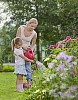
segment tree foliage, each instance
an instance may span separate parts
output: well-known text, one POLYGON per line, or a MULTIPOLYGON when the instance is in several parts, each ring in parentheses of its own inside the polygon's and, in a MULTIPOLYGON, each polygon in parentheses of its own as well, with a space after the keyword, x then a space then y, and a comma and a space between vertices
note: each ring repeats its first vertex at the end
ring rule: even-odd
POLYGON ((17 28, 22 24, 26 24, 27 19, 28 20, 32 17, 34 17, 38 19, 39 24, 36 30, 38 35, 37 42, 37 48, 38 60, 41 59, 40 56, 40 44, 45 47, 48 47, 52 42, 52 44, 61 40, 65 38, 67 34, 68 35, 73 35, 71 34, 73 29, 75 29, 75 30, 77 34, 78 24, 77 26, 78 20, 78 5, 77 7, 78 3, 78 0, 7 0, 3 0, 3 1, 8 3, 8 9, 12 14, 10 23, 5 26, 6 27, 8 31, 6 32, 12 39, 15 36, 17 28), (15 27, 11 25, 12 24, 16 25, 15 26, 15 27))

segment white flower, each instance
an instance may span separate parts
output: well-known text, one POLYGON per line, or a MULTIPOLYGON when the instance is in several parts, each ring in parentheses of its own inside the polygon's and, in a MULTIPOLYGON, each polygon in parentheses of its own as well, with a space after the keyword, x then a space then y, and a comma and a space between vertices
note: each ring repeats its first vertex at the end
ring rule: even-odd
POLYGON ((59 87, 62 89, 66 89, 66 84, 63 84, 59 87))
POLYGON ((49 63, 48 66, 49 68, 53 68, 54 67, 54 63, 49 63))
POLYGON ((55 88, 54 90, 50 90, 49 93, 50 95, 55 93, 55 88))
POLYGON ((51 74, 50 76, 50 80, 51 79, 57 75, 55 74, 51 74))
POLYGON ((64 68, 64 71, 70 70, 68 68, 64 68))
POLYGON ((38 61, 36 61, 36 64, 38 68, 44 69, 46 67, 43 65, 44 64, 38 61))
POLYGON ((64 75, 64 73, 62 73, 58 76, 63 77, 64 75))
POLYGON ((77 62, 73 61, 75 62, 72 62, 73 65, 77 65, 77 62))
POLYGON ((58 88, 58 84, 55 84, 55 88, 58 88))
POLYGON ((69 62, 68 67, 72 68, 70 67, 73 67, 73 65, 74 64, 70 63, 69 62))
POLYGON ((49 83, 50 80, 47 76, 46 81, 48 81, 49 83))
POLYGON ((62 80, 65 80, 66 79, 66 75, 63 73, 62 73, 58 76, 61 77, 62 80))
POLYGON ((58 93, 57 95, 55 92, 54 97, 58 97, 58 93))

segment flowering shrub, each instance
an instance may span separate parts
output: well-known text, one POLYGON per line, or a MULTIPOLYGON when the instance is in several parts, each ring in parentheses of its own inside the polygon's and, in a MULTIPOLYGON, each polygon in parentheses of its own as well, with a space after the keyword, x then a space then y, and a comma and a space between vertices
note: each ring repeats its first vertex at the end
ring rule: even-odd
MULTIPOLYGON (((38 74, 37 78, 35 82, 35 84, 31 89, 33 90, 31 94, 30 92, 30 94, 26 100, 32 100, 30 99, 35 100, 77 100, 78 94, 78 69, 77 58, 74 56, 66 54, 68 53, 62 52, 60 52, 56 55, 48 55, 50 56, 43 61, 47 61, 48 68, 45 68, 44 66, 44 70, 38 70, 37 74, 38 74)), ((42 66, 41 62, 40 65, 42 66)), ((39 62, 38 63, 39 65, 39 62)), ((35 79, 35 76, 34 77, 35 79)))
MULTIPOLYGON (((44 70, 38 70, 38 74, 37 78, 35 82, 35 86, 31 88, 33 91, 27 100, 77 100, 78 98, 78 42, 76 41, 72 41, 71 39, 70 43, 63 48, 56 48, 53 46, 50 47, 52 48, 50 52, 44 60, 43 63, 47 68, 44 67, 44 70)), ((40 66, 39 62, 38 63, 40 66)), ((42 64, 41 65, 42 67, 42 64)))
MULTIPOLYGON (((78 59, 78 41, 77 41, 73 39, 69 42, 70 43, 64 46, 66 47, 62 48, 55 48, 54 46, 54 48, 50 48, 51 44, 49 47, 50 51, 50 54, 55 54, 56 56, 59 52, 64 51, 68 54, 76 56, 78 59)), ((53 47, 53 45, 51 46, 53 47)), ((57 44, 57 43, 56 42, 56 44, 57 44)))
POLYGON ((66 36, 66 38, 64 40, 60 41, 55 44, 49 46, 49 49, 59 48, 63 48, 63 46, 69 43, 71 39, 71 37, 70 36, 66 36))
POLYGON ((78 42, 74 40, 70 41, 69 45, 67 45, 67 47, 62 50, 67 52, 68 54, 76 56, 78 58, 78 42), (67 48, 67 49, 66 48, 67 48), (65 49, 66 49, 66 50, 65 49))
POLYGON ((52 60, 49 64, 48 62, 48 66, 50 70, 49 74, 47 76, 45 81, 42 82, 48 84, 49 84, 49 95, 53 97, 53 98, 57 98, 70 100, 70 99, 72 100, 77 97, 78 93, 77 94, 78 90, 77 84, 78 82, 78 70, 77 65, 78 67, 76 59, 74 56, 70 56, 63 52, 61 52, 56 56, 55 60, 52 60))

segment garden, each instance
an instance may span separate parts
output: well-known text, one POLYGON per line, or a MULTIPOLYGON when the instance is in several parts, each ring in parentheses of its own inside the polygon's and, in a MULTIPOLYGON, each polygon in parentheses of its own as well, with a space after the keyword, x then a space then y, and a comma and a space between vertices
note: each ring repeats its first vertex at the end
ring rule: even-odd
MULTIPOLYGON (((0 0, 0 100, 78 100, 78 0, 0 0), (37 32, 37 36, 36 47, 34 52, 36 64, 32 64, 32 76, 33 80, 32 81, 32 85, 30 89, 25 88, 25 91, 22 93, 16 92, 16 77, 13 72, 14 72, 14 67, 15 59, 13 53, 11 49, 11 42, 14 37, 16 37, 17 29, 22 25, 26 25, 29 19, 30 19, 35 17, 38 21, 38 25, 35 30, 37 32)), ((24 76, 24 78, 24 83, 26 80, 24 76)))
MULTIPOLYGON (((17 93, 15 90, 15 80, 16 76, 12 74, 14 73, 12 72, 5 73, 6 69, 6 67, 4 67, 5 71, 1 73, 0 74, 0 87, 1 85, 0 94, 0 100, 77 100, 78 98, 78 41, 74 39, 73 39, 69 41, 70 42, 66 44, 65 47, 61 48, 60 47, 56 48, 55 46, 53 49, 53 45, 50 45, 49 49, 48 47, 49 52, 45 58, 42 62, 39 68, 38 65, 36 69, 35 65, 32 65, 33 72, 32 76, 33 75, 32 87, 29 89, 25 89, 25 92, 23 93, 17 93)), ((9 68, 7 68, 8 70, 10 67, 9 65, 9 68)), ((10 69, 11 71, 14 69, 10 69)), ((24 76, 24 80, 25 82, 25 78, 24 76)))

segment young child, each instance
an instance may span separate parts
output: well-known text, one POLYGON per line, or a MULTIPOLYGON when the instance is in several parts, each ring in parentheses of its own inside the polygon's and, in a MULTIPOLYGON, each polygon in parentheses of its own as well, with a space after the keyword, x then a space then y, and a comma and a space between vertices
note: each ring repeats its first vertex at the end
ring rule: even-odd
POLYGON ((28 58, 24 56, 23 52, 22 45, 23 44, 21 39, 18 37, 17 37, 13 39, 11 43, 12 49, 14 53, 15 59, 15 67, 14 74, 18 75, 17 76, 16 83, 16 91, 20 92, 24 92, 23 85, 23 76, 26 75, 25 64, 25 60, 30 62, 34 63, 34 61, 29 59, 28 58))

